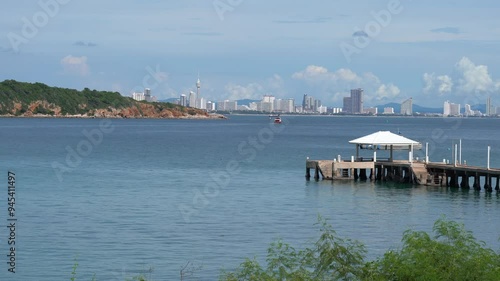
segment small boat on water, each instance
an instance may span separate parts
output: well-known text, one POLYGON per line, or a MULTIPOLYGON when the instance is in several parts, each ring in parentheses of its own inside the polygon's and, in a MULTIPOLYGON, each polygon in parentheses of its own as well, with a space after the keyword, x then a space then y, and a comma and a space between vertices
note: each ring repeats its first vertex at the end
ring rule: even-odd
POLYGON ((277 124, 281 124, 282 122, 281 118, 279 117, 281 116, 277 116, 276 118, 275 116, 274 123, 277 124))

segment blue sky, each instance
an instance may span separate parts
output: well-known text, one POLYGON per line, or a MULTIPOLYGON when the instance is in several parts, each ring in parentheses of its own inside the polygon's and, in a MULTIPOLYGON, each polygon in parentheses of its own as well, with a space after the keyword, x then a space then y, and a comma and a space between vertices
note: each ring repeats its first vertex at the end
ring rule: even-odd
POLYGON ((352 88, 365 88, 365 102, 367 106, 401 101, 412 96, 415 104, 438 107, 446 100, 462 104, 485 103, 486 97, 491 96, 495 104, 500 106, 500 16, 500 4, 494 0, 466 1, 449 1, 373 0, 369 1, 325 0, 308 1, 216 0, 200 1, 140 0, 17 0, 4 2, 0 15, 0 80, 11 79, 79 89, 87 88, 118 91, 124 96, 148 86, 161 99, 175 97, 194 89, 199 72, 202 85, 202 95, 211 100, 250 98, 258 99, 265 94, 294 98, 299 102, 305 93, 321 99, 328 106, 342 106, 342 97, 352 88))

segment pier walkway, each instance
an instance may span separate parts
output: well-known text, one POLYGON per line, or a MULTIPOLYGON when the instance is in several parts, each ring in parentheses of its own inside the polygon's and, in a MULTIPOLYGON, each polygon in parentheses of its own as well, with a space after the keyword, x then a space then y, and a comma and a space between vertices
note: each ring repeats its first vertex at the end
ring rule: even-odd
POLYGON ((398 160, 390 161, 382 159, 375 161, 368 159, 349 161, 325 160, 308 160, 306 162, 306 178, 311 178, 311 170, 314 170, 314 179, 318 180, 321 178, 325 180, 362 180, 389 181, 403 183, 410 183, 419 185, 438 186, 443 186, 468 189, 473 188, 479 191, 482 187, 487 191, 500 190, 500 169, 489 169, 482 167, 436 163, 432 162, 426 163, 421 161, 411 162, 407 160, 398 160))

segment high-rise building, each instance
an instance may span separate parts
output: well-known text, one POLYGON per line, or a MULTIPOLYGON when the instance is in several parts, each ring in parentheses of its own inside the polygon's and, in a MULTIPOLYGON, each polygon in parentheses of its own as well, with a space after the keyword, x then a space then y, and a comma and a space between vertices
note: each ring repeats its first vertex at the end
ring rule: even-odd
POLYGON ((187 96, 183 94, 181 94, 179 104, 182 106, 187 106, 187 96))
POLYGON ((203 98, 199 97, 197 100, 197 108, 205 110, 207 109, 206 105, 206 101, 207 102, 205 98, 203 98))
POLYGON ((189 96, 188 102, 188 106, 194 108, 196 107, 196 103, 197 99, 196 93, 195 93, 192 91, 190 91, 189 96))
POLYGON ((319 108, 322 106, 321 101, 319 100, 314 100, 314 104, 313 111, 316 112, 320 112, 319 108))
POLYGON ((294 99, 284 99, 283 102, 282 107, 284 112, 292 113, 295 112, 295 103, 294 99))
POLYGON ((443 115, 444 117, 451 116, 458 116, 461 114, 460 109, 460 104, 458 104, 450 103, 449 101, 445 101, 443 107, 443 115))
POLYGON ((413 115, 413 107, 412 98, 409 98, 401 103, 401 109, 400 114, 405 115, 413 115))
POLYGON ((264 95, 262 100, 261 101, 260 106, 260 110, 264 112, 272 112, 276 109, 274 108, 275 104, 275 97, 271 95, 264 95))
POLYGON ((310 96, 306 94, 304 94, 304 96, 302 106, 304 112, 313 112, 314 110, 315 101, 314 97, 310 96))
POLYGON ((364 90, 360 88, 356 89, 352 89, 350 93, 350 97, 344 97, 343 102, 343 112, 353 114, 361 114, 364 112, 363 107, 363 96, 364 90))
POLYGON ((363 89, 359 88, 357 89, 353 89, 351 90, 352 108, 352 113, 363 113, 363 89))
POLYGON ((308 106, 307 103, 307 99, 308 95, 306 94, 303 95, 302 108, 306 108, 308 106))
POLYGON ((443 107, 443 116, 445 116, 445 117, 450 115, 451 111, 451 106, 449 101, 445 101, 443 107))
POLYGON ((491 97, 488 97, 486 103, 486 115, 489 116, 495 115, 495 109, 491 101, 491 97))
POLYGON ((461 108, 460 104, 457 104, 451 103, 450 108, 450 114, 453 116, 460 116, 461 114, 461 108))
POLYGON ((350 97, 344 97, 343 100, 343 112, 348 113, 352 113, 352 98, 350 97))
POLYGON ((295 108, 294 99, 275 99, 274 102, 274 111, 277 112, 285 112, 287 113, 294 112, 295 108))

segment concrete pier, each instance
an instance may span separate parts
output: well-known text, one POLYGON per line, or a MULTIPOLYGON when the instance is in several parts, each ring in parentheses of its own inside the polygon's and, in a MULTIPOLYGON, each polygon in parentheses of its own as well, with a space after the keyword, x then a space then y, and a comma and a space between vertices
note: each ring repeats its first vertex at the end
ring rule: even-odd
POLYGON ((358 180, 362 181, 371 180, 387 182, 388 181, 433 186, 468 189, 473 188, 478 191, 482 188, 487 192, 492 192, 493 188, 500 192, 500 169, 490 168, 490 155, 491 147, 488 146, 487 168, 462 165, 461 156, 461 141, 459 162, 457 156, 457 146, 455 145, 454 159, 452 164, 438 163, 429 162, 428 149, 428 142, 425 146, 425 161, 414 161, 414 150, 423 148, 421 143, 387 131, 379 131, 348 142, 356 146, 356 155, 351 157, 351 161, 342 161, 340 155, 334 160, 306 160, 306 178, 311 179, 311 169, 314 169, 314 179, 319 180, 321 175, 323 179, 334 180, 358 180), (393 155, 394 150, 408 151, 408 160, 394 160, 393 155), (373 158, 364 158, 359 156, 362 149, 371 150, 373 154, 373 158), (389 158, 383 158, 377 157, 379 151, 389 151, 389 158), (369 170, 369 176, 366 175, 369 170))
POLYGON ((373 161, 373 159, 360 159, 353 161, 319 160, 306 160, 306 178, 311 179, 311 169, 314 169, 314 177, 317 181, 321 178, 325 180, 357 180, 364 181, 368 180, 381 181, 388 181, 421 185, 468 189, 473 188, 477 190, 483 189, 487 192, 492 192, 494 189, 500 192, 500 169, 490 169, 483 167, 479 167, 438 163, 412 162, 405 160, 399 160, 389 161, 385 160, 373 161))

